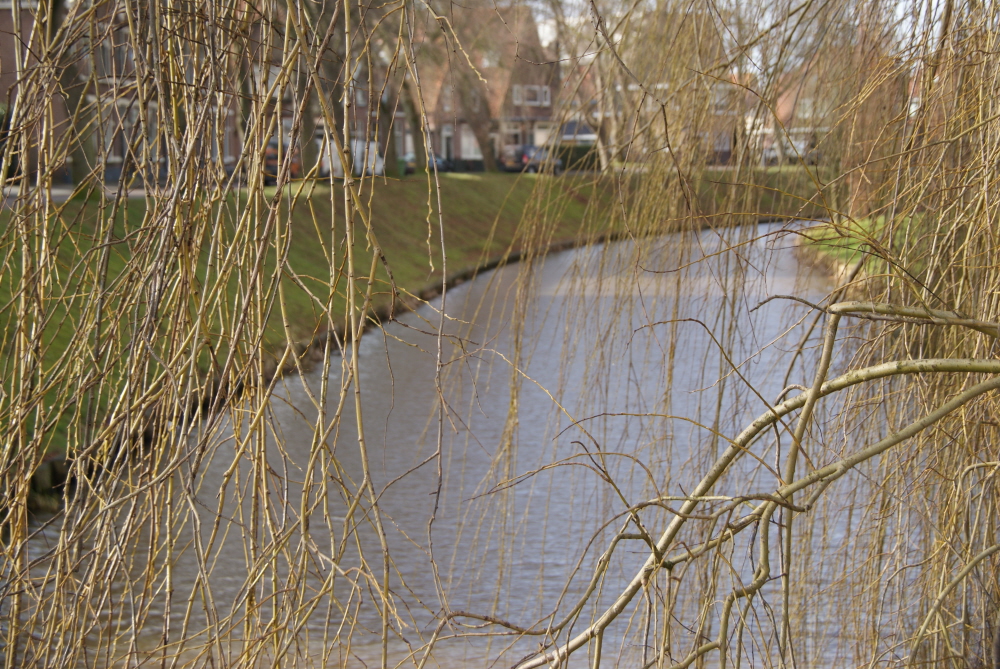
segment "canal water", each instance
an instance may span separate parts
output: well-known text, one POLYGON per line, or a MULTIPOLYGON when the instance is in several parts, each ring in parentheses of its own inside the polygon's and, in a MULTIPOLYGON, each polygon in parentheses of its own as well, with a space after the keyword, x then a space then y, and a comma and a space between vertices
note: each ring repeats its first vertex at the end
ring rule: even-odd
MULTIPOLYGON (((756 308, 767 297, 792 294, 817 303, 833 288, 827 277, 800 264, 792 236, 775 223, 723 236, 710 231, 578 248, 484 274, 359 341, 359 360, 364 429, 372 480, 389 548, 392 619, 389 647, 390 666, 420 657, 443 611, 469 611, 527 627, 553 613, 557 621, 575 605, 613 535, 623 528, 626 507, 658 496, 684 496, 740 427, 765 411, 788 384, 810 382, 818 331, 806 338, 813 314, 801 303, 777 299, 756 308), (805 356, 792 355, 802 340, 807 342, 805 356)), ((316 446, 317 397, 323 380, 319 371, 282 378, 263 420, 268 471, 255 470, 228 423, 216 426, 196 471, 184 464, 197 502, 175 512, 173 553, 151 550, 151 562, 170 561, 170 582, 158 567, 133 645, 123 643, 114 653, 135 665, 164 658, 165 618, 171 639, 196 639, 175 653, 180 660, 199 658, 198 666, 230 666, 246 648, 242 630, 254 570, 268 571, 256 613, 298 640, 291 647, 269 650, 285 666, 379 666, 381 549, 367 501, 354 514, 360 525, 334 565, 348 504, 338 487, 358 488, 363 476, 351 393, 336 427, 316 446), (264 544, 280 546, 270 566, 254 563, 264 544), (312 461, 310 511, 302 513, 303 487, 312 461), (232 640, 206 653, 197 647, 215 634, 232 640), (278 603, 291 591, 301 605, 291 614, 278 603), (356 570, 363 555, 374 581, 356 570), (267 500, 253 500, 254 484, 267 491, 267 500), (302 535, 303 515, 309 519, 308 537, 302 535), (334 581, 332 598, 323 588, 334 581)), ((538 648, 539 637, 491 636, 499 627, 445 628, 426 667, 509 667, 538 648)), ((604 634, 604 666, 637 667, 653 659, 649 648, 665 621, 643 619, 648 606, 637 599, 604 634)), ((603 581, 562 640, 578 632, 614 598, 649 553, 642 541, 628 540, 617 548, 603 581)), ((720 483, 720 494, 737 495, 774 489, 775 451, 764 442, 720 483)), ((672 609, 675 647, 681 656, 698 642, 699 598, 709 586, 693 567, 672 609)), ((797 624, 808 633, 799 662, 822 657, 833 667, 824 640, 840 634, 835 613, 814 601, 797 624)), ((103 605, 106 638, 132 635, 128 622, 114 616, 150 584, 122 582, 103 605)), ((718 582, 719 594, 752 576, 756 552, 738 541, 718 582)), ((771 645, 752 644, 743 662, 757 667, 774 642, 763 612, 780 604, 776 583, 767 587, 754 634, 771 645)), ((327 422, 336 413, 343 376, 338 357, 328 379, 327 422)), ((842 540, 842 526, 832 517, 826 529, 807 540, 823 551, 842 540)), ((650 534, 657 537, 671 516, 652 506, 640 515, 650 534)), ((30 550, 39 558, 56 544, 57 522, 37 536, 30 550)), ((839 572, 832 566, 802 586, 821 595, 839 572)), ((584 649, 568 665, 588 666, 584 649)), ((151 563, 131 565, 137 575, 151 563)))

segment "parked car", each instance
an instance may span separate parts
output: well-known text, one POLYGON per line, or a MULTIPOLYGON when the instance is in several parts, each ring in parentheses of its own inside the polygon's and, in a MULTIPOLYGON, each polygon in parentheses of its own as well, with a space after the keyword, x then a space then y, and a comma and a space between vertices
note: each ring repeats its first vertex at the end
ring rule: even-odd
POLYGON ((405 174, 411 174, 415 173, 416 169, 416 158, 414 153, 408 153, 403 155, 401 159, 404 164, 404 170, 405 174))
POLYGON ((524 169, 528 172, 533 173, 545 171, 549 171, 555 174, 561 173, 563 168, 563 161, 551 153, 548 148, 540 147, 530 147, 530 151, 524 152, 528 159, 524 169))
MULTIPOLYGON (((279 153, 282 163, 286 158, 289 148, 288 142, 282 143, 282 151, 279 152, 279 140, 275 137, 270 140, 265 148, 264 163, 264 180, 267 185, 276 183, 278 174, 281 168, 281 162, 279 162, 279 153)), ((288 178, 302 178, 302 164, 300 151, 296 148, 293 152, 289 166, 288 178)))
MULTIPOLYGON (((432 171, 436 168, 438 172, 446 172, 451 171, 452 167, 451 163, 440 155, 432 154, 427 156, 426 171, 432 171)), ((416 157, 414 153, 409 153, 404 156, 407 173, 413 173, 416 169, 416 157)))
POLYGON ((559 174, 563 168, 563 161, 551 154, 550 149, 526 145, 505 153, 502 163, 505 170, 510 171, 523 171, 531 173, 550 171, 555 174, 559 174))
MULTIPOLYGON (((370 175, 379 176, 384 175, 384 158, 379 152, 377 142, 355 139, 350 142, 349 149, 353 166, 352 173, 356 176, 370 175)), ((335 149, 335 144, 324 137, 318 141, 320 146, 320 175, 328 178, 331 174, 335 177, 344 177, 344 171, 338 154, 335 149)))
MULTIPOLYGON (((428 156, 426 167, 427 171, 433 171, 436 163, 437 172, 444 172, 451 171, 452 167, 451 163, 437 154, 433 154, 428 156)), ((411 152, 404 155, 406 174, 411 174, 415 172, 417 163, 415 154, 411 152)))
POLYGON ((453 169, 452 163, 448 160, 437 154, 428 157, 428 165, 427 169, 429 170, 433 169, 432 162, 436 163, 436 168, 438 172, 447 172, 453 169))

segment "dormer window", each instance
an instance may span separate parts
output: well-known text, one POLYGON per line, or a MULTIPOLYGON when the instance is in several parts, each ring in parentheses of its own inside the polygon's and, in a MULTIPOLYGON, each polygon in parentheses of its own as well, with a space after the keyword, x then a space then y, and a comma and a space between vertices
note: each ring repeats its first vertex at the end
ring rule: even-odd
MULTIPOLYGON (((551 107, 551 90, 549 86, 535 85, 525 85, 516 88, 521 88, 521 98, 525 106, 538 107, 551 107)), ((517 96, 515 98, 515 104, 519 104, 517 96)))

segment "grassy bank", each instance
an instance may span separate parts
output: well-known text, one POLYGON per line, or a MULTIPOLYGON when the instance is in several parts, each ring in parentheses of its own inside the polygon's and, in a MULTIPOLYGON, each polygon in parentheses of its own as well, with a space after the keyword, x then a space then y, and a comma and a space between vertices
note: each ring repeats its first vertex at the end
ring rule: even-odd
POLYGON ((738 171, 725 167, 711 167, 702 171, 695 186, 702 212, 708 215, 719 215, 727 212, 726 200, 736 194, 743 194, 751 204, 751 210, 763 218, 800 218, 805 219, 828 218, 830 208, 836 208, 837 199, 840 195, 838 187, 828 185, 835 173, 829 169, 792 165, 788 166, 746 169, 738 171))
MULTIPOLYGON (((12 230, 10 210, 0 212, 8 261, 0 278, 3 390, 10 394, 15 377, 11 354, 17 333, 39 332, 35 376, 49 408, 46 433, 47 450, 61 450, 73 438, 67 424, 81 425, 85 408, 73 396, 94 396, 98 414, 117 400, 109 390, 126 378, 133 345, 141 338, 164 360, 174 355, 195 355, 200 373, 211 376, 235 340, 240 347, 238 369, 250 364, 259 351, 252 342, 234 335, 247 304, 255 322, 266 322, 260 347, 274 354, 284 350, 284 341, 311 342, 331 326, 343 330, 348 296, 344 269, 347 252, 341 187, 297 182, 279 192, 269 187, 248 204, 246 192, 237 190, 218 202, 181 202, 172 216, 162 202, 148 212, 145 199, 70 201, 24 219, 20 230, 12 230), (171 263, 169 286, 147 285, 158 262, 171 263), (200 321, 199 341, 184 343, 172 334, 191 326, 200 321), (39 279, 31 296, 23 291, 22 273, 27 270, 39 279), (23 264, 43 256, 50 260, 41 270, 23 264), (20 313, 44 314, 37 322, 24 323, 20 313), (88 387, 88 374, 104 380, 101 387, 88 387), (94 349, 91 361, 79 352, 94 349), (250 268, 261 264, 255 279, 250 268)), ((557 177, 513 174, 453 173, 439 175, 440 191, 430 190, 427 175, 367 182, 358 196, 370 213, 371 237, 362 218, 356 216, 353 252, 356 271, 365 277, 374 262, 377 269, 371 293, 373 311, 386 314, 394 299, 388 272, 374 256, 376 242, 391 272, 398 296, 410 300, 443 278, 514 253, 589 236, 619 234, 620 208, 629 206, 630 182, 588 173, 557 177), (441 228, 447 256, 442 257, 441 228), (546 225, 522 225, 543 220, 546 225)), ((705 171, 694 184, 705 221, 723 212, 726 190, 757 184, 759 218, 815 215, 807 207, 816 194, 812 176, 802 170, 774 169, 743 173, 714 169, 705 171)), ((359 279, 355 299, 362 304, 369 286, 359 279)))
MULTIPOLYGON (((371 208, 371 229, 393 274, 396 289, 404 296, 417 294, 427 286, 439 283, 445 270, 449 275, 477 266, 531 243, 519 226, 528 209, 544 207, 553 224, 552 239, 570 239, 584 231, 592 197, 601 187, 592 177, 553 178, 533 175, 447 173, 439 175, 441 214, 439 221, 438 194, 430 192, 426 178, 418 176, 399 181, 377 182, 360 196, 371 208), (440 230, 443 226, 446 256, 442 259, 440 230)), ((331 224, 342 227, 343 191, 325 186, 310 185, 295 193, 296 188, 286 189, 283 206, 291 211, 291 238, 286 265, 298 273, 303 285, 289 285, 285 302, 295 313, 292 333, 299 339, 308 339, 323 316, 322 309, 313 297, 330 291, 331 224)), ((389 277, 380 262, 372 298, 374 308, 384 310, 392 300, 389 277)), ((363 223, 357 220, 356 267, 368 269, 372 256, 371 244, 364 240, 363 223)), ((344 313, 345 292, 338 290, 334 298, 332 313, 344 313)), ((274 313, 267 338, 273 343, 282 337, 274 313)), ((338 254, 336 249, 331 253, 336 267, 338 254)), ((596 201, 608 203, 606 193, 596 201)))
MULTIPOLYGON (((539 241, 571 239, 587 233, 615 234, 620 192, 614 179, 586 173, 558 178, 524 174, 447 173, 439 175, 440 191, 431 195, 426 174, 399 180, 374 180, 359 195, 371 209, 371 228, 393 274, 397 289, 410 295, 439 280, 444 266, 452 274, 539 241), (527 236, 519 225, 525 215, 549 222, 542 235, 527 236), (446 259, 441 257, 438 213, 441 202, 446 259)), ((106 287, 125 281, 134 257, 153 254, 163 221, 150 221, 142 198, 126 200, 118 210, 109 200, 92 200, 53 205, 46 231, 33 231, 35 244, 48 244, 56 259, 52 281, 62 285, 49 287, 50 317, 45 325, 47 351, 64 351, 70 334, 86 323, 78 318, 79 296, 93 291, 96 276, 104 274, 106 287), (100 233, 112 216, 114 229, 100 233), (111 247, 105 259, 96 258, 105 247, 111 247)), ((341 188, 299 183, 286 187, 280 195, 268 187, 251 213, 258 228, 270 214, 286 226, 265 256, 262 275, 269 276, 281 255, 284 259, 285 306, 295 338, 309 338, 328 305, 333 313, 342 313, 346 295, 334 276, 332 303, 322 303, 331 292, 331 267, 340 267, 345 255, 341 188)), ((824 215, 814 175, 801 168, 770 168, 737 173, 728 169, 706 169, 694 182, 701 214, 708 218, 724 213, 727 193, 751 186, 758 199, 754 207, 759 218, 824 215)), ((232 302, 238 299, 240 277, 212 276, 210 255, 247 239, 235 230, 237 213, 247 208, 245 193, 237 192, 210 208, 196 202, 181 203, 178 214, 186 239, 174 240, 182 263, 184 244, 202 251, 190 268, 192 280, 202 285, 201 296, 223 279, 229 283, 215 297, 232 302)), ((8 263, 0 284, 0 294, 9 320, 20 279, 20 268, 17 263, 8 263)), ((370 265, 372 250, 359 218, 355 238, 356 267, 360 270, 370 265)), ((374 307, 384 307, 391 299, 388 276, 380 267, 373 295, 374 307)), ((285 338, 279 312, 269 318, 265 344, 272 347, 285 338)), ((20 240, 6 234, 7 248, 15 258, 20 240)), ((9 234, 10 210, 0 212, 0 223, 9 234)))
POLYGON ((869 217, 858 220, 836 220, 811 227, 801 239, 800 248, 818 263, 834 274, 841 274, 864 259, 863 271, 870 274, 878 271, 903 271, 903 266, 908 275, 916 276, 923 272, 927 264, 927 254, 933 251, 926 219, 922 214, 899 218, 890 227, 884 216, 869 217), (909 248, 909 256, 905 259, 896 257, 895 249, 909 248), (882 263, 881 270, 876 269, 877 263, 882 263))
MULTIPOLYGON (((245 369, 264 350, 264 361, 284 350, 284 341, 309 342, 331 327, 343 331, 348 297, 345 265, 347 249, 342 187, 298 182, 283 189, 267 188, 248 204, 246 191, 236 191, 217 202, 180 202, 172 215, 162 200, 153 211, 141 197, 114 202, 102 198, 43 204, 45 211, 22 206, 15 218, 8 207, 0 211, 5 267, 0 275, 1 389, 10 398, 20 383, 46 409, 28 420, 26 436, 44 430, 42 451, 60 451, 80 438, 74 432, 120 400, 112 390, 130 378, 155 378, 163 364, 141 369, 130 368, 135 346, 146 346, 158 361, 194 354, 200 374, 213 377, 235 341, 238 348, 236 370, 245 369), (265 323, 259 350, 253 341, 254 325, 234 335, 249 312, 249 323, 265 323), (175 333, 198 323, 199 339, 186 342, 175 333), (161 273, 173 277, 167 285, 156 284, 161 273), (28 346, 31 359, 14 356, 28 346)), ((361 216, 356 216, 353 249, 358 305, 364 302, 376 241, 393 276, 398 296, 410 298, 449 275, 534 244, 538 239, 520 233, 523 218, 543 216, 552 223, 548 238, 572 239, 581 232, 595 201, 608 202, 595 178, 500 174, 442 174, 439 193, 430 198, 427 176, 367 182, 361 192, 372 234, 361 216)), ((387 270, 377 261, 376 280, 370 289, 373 311, 386 313, 394 298, 387 270)))
MULTIPOLYGON (((225 346, 227 319, 232 324, 232 309, 246 298, 245 276, 218 270, 227 251, 242 244, 241 254, 259 252, 263 259, 260 275, 268 278, 283 257, 282 300, 271 299, 263 345, 273 351, 286 339, 285 317, 293 340, 310 340, 326 319, 325 312, 343 315, 347 298, 343 276, 331 276, 331 267, 342 267, 346 255, 342 188, 312 183, 295 183, 278 193, 270 187, 248 208, 245 192, 237 191, 210 206, 197 202, 181 202, 174 225, 184 232, 172 239, 158 212, 147 216, 145 199, 130 199, 116 204, 100 198, 53 205, 44 230, 28 230, 35 257, 41 244, 48 246, 55 259, 46 279, 43 360, 52 365, 93 321, 80 312, 101 281, 112 307, 136 321, 145 315, 144 304, 115 304, 116 288, 137 278, 135 266, 162 252, 163 243, 177 246, 169 261, 188 265, 181 270, 193 285, 170 306, 176 311, 198 313, 209 300, 214 320, 205 324, 207 336, 218 331, 225 346), (259 238, 269 216, 278 226, 266 241, 259 238), (236 220, 246 210, 253 220, 236 220)), ((444 267, 450 275, 527 247, 594 234, 615 235, 621 206, 628 206, 628 184, 592 173, 552 177, 524 174, 447 173, 439 175, 440 192, 431 192, 427 175, 414 175, 402 180, 368 181, 359 196, 370 210, 370 226, 401 295, 413 295, 430 285, 440 283, 444 267), (547 221, 543 231, 520 225, 526 219, 547 221), (442 259, 438 213, 440 201, 446 254, 442 259)), ((693 181, 700 212, 708 220, 724 211, 727 194, 751 185, 756 197, 755 212, 761 218, 823 215, 814 175, 801 168, 776 168, 742 171, 709 168, 693 181)), ((2 348, 10 351, 10 333, 17 329, 16 314, 22 267, 17 259, 25 240, 10 231, 10 210, 0 212, 9 259, 0 280, 1 319, 7 331, 2 348)), ((366 275, 374 250, 360 216, 355 222, 355 268, 366 275)), ((372 292, 373 307, 384 312, 393 299, 388 272, 379 264, 372 292)), ((124 322, 118 335, 128 334, 130 325, 124 322)), ((37 228, 40 215, 34 215, 29 224, 37 228)))

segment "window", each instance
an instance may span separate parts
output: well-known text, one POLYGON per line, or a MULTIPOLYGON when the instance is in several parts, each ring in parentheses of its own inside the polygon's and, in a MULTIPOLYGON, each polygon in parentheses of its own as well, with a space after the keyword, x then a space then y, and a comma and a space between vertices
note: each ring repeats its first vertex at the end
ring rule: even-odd
MULTIPOLYGON (((107 35, 98 45, 95 61, 98 77, 102 79, 120 79, 130 76, 134 76, 134 67, 131 48, 128 38, 127 28, 111 26, 106 24, 102 27, 108 28, 107 35)), ((124 22, 125 18, 121 16, 119 21, 124 22)))
POLYGON ((541 98, 540 87, 535 85, 527 85, 523 87, 524 89, 524 104, 527 106, 540 106, 541 98))
POLYGON ((132 129, 137 124, 138 112, 133 101, 121 99, 117 100, 108 100, 101 108, 101 133, 103 140, 104 156, 107 163, 112 164, 118 164, 122 162, 126 152, 130 150, 129 141, 132 137, 132 129))
POLYGON ((730 101, 729 91, 721 87, 716 87, 713 91, 713 98, 712 102, 714 114, 724 114, 729 111, 730 101))
POLYGON ((548 123, 536 123, 534 129, 533 137, 535 146, 544 146, 548 144, 552 133, 552 124, 548 123))
POLYGON ((114 75, 114 68, 112 54, 112 47, 108 40, 101 41, 98 51, 98 76, 102 79, 111 79, 114 75))
POLYGON ((225 112, 222 130, 222 145, 223 159, 224 163, 230 163, 235 160, 233 139, 236 133, 235 111, 230 109, 225 112))
POLYGON ((272 64, 264 66, 256 65, 253 68, 254 75, 258 89, 262 95, 266 96, 268 92, 272 93, 273 98, 284 98, 287 84, 287 78, 282 76, 282 71, 280 67, 272 64))
POLYGON ((522 86, 515 84, 512 89, 512 98, 514 106, 520 106, 524 104, 524 100, 522 86))
POLYGON ((804 97, 799 99, 798 108, 798 117, 805 119, 811 119, 814 115, 814 103, 812 98, 804 97))
POLYGON ((454 157, 454 142, 453 138, 454 134, 453 125, 447 124, 443 126, 441 135, 442 141, 442 151, 445 159, 451 161, 454 157))
POLYGON ((147 134, 146 139, 148 150, 148 157, 151 163, 155 165, 165 160, 165 156, 160 149, 160 133, 158 116, 159 112, 157 103, 150 102, 147 109, 147 134))
POLYGON ((522 98, 524 106, 551 107, 551 90, 549 86, 533 85, 525 85, 522 87, 522 98))
POLYGON ((122 161, 121 142, 120 130, 121 122, 117 109, 112 103, 103 105, 101 109, 101 127, 100 132, 103 142, 103 147, 106 161, 110 163, 118 163, 122 161))

